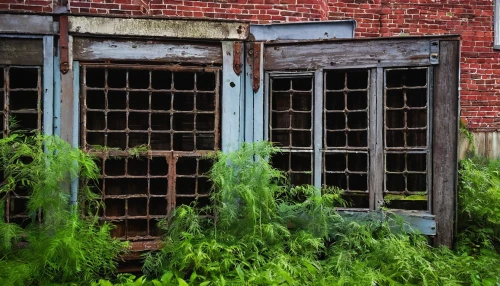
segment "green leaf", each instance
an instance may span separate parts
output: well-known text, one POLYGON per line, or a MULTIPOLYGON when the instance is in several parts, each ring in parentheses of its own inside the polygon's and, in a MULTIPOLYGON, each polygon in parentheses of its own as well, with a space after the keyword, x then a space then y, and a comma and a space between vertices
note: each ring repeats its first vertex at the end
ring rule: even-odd
POLYGON ((189 286, 189 285, 186 281, 181 278, 177 278, 179 285, 180 286, 189 286))

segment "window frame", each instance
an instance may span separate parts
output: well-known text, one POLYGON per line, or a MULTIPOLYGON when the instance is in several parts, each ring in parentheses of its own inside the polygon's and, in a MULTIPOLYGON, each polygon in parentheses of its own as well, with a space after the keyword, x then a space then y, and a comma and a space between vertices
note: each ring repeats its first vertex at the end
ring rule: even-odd
POLYGON ((313 101, 312 109, 314 116, 312 124, 313 132, 313 185, 317 188, 325 187, 323 175, 325 171, 323 163, 325 153, 336 153, 340 154, 366 152, 368 161, 367 172, 367 179, 368 207, 359 208, 355 207, 339 208, 345 211, 376 211, 384 208, 384 196, 386 180, 385 154, 398 151, 385 146, 385 136, 384 127, 386 91, 386 74, 388 70, 426 69, 427 101, 426 108, 427 112, 426 139, 426 147, 403 149, 404 154, 409 154, 413 152, 426 152, 427 202, 427 209, 418 212, 432 213, 432 120, 432 107, 433 65, 426 66, 404 67, 386 67, 382 68, 370 67, 366 68, 352 67, 328 68, 322 69, 315 72, 291 71, 265 71, 264 110, 264 140, 270 140, 271 124, 270 120, 271 112, 271 80, 275 78, 300 78, 306 76, 314 76, 313 101), (338 71, 347 72, 362 70, 368 72, 367 86, 367 116, 368 120, 367 131, 367 147, 351 147, 326 147, 325 122, 325 78, 329 71, 338 71))

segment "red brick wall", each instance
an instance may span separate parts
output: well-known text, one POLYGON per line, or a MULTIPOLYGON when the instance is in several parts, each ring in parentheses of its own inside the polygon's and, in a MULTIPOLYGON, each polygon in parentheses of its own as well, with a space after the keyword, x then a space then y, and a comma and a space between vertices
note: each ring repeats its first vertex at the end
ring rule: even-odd
POLYGON ((489 0, 367 0, 328 0, 328 19, 333 20, 351 18, 357 19, 358 27, 356 31, 356 37, 367 37, 411 35, 460 34, 462 39, 461 56, 461 115, 471 129, 491 131, 500 129, 500 51, 493 51, 494 1, 489 0))
POLYGON ((26 11, 33 12, 53 12, 53 3, 57 0, 0 0, 0 10, 26 11))
MULTIPOLYGON (((245 20, 259 23, 326 20, 355 19, 358 24, 356 31, 356 37, 368 37, 414 35, 460 34, 462 38, 461 61, 461 115, 472 129, 483 130, 500 130, 500 91, 500 51, 493 51, 493 38, 494 0, 488 0, 200 0, 69 0, 71 12, 81 13, 115 14, 189 17, 245 20)), ((54 0, 0 0, 0 10, 25 10, 41 12, 51 12, 54 0)))

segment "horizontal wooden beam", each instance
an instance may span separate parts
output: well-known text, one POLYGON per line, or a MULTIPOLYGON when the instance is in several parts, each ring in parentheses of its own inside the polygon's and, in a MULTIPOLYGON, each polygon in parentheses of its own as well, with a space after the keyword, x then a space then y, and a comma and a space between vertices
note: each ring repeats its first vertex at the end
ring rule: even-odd
POLYGON ((0 34, 27 34, 50 35, 58 33, 58 26, 54 24, 52 16, 12 14, 0 14, 0 34))
POLYGON ((44 54, 43 43, 43 39, 13 38, 0 38, 0 64, 9 65, 43 65, 44 54))
POLYGON ((80 16, 69 16, 69 32, 76 34, 108 35, 115 36, 161 37, 191 39, 236 40, 242 40, 247 38, 249 29, 249 24, 245 23, 218 21, 196 20, 162 19, 126 18, 92 17, 80 16))
POLYGON ((76 60, 126 60, 149 61, 174 62, 208 64, 222 64, 222 48, 221 44, 202 43, 192 44, 188 42, 171 42, 136 40, 109 40, 101 38, 86 38, 74 37, 73 49, 73 55, 76 60))
POLYGON ((396 66, 409 66, 430 65, 431 43, 432 39, 428 38, 412 38, 408 39, 402 38, 400 39, 388 39, 384 41, 373 41, 368 39, 363 41, 358 40, 352 41, 331 41, 307 43, 300 43, 274 44, 266 45, 264 56, 265 63, 264 70, 287 70, 328 68, 347 67, 373 67, 396 66))

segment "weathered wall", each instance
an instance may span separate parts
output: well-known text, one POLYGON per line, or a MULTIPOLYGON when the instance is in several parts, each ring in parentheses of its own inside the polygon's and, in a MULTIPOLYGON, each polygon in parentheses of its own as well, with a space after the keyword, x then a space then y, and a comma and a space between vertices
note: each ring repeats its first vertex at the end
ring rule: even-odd
MULTIPOLYGON (((460 34, 462 38, 461 59, 461 115, 471 129, 479 131, 491 131, 500 130, 500 87, 500 51, 493 50, 493 42, 494 0, 335 0, 204 0, 200 1, 180 0, 69 0, 69 6, 72 13, 144 15, 163 17, 184 17, 243 20, 261 23, 280 22, 355 19, 358 24, 356 36, 361 37, 450 34, 460 34)), ((51 12, 57 0, 0 0, 0 10, 14 10, 44 12, 51 12)))

